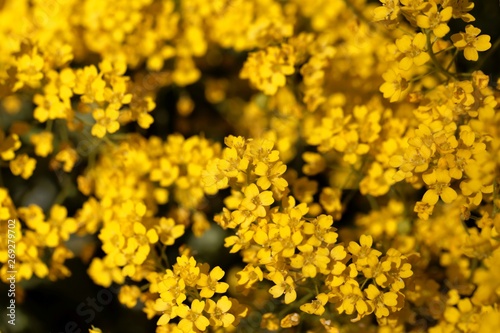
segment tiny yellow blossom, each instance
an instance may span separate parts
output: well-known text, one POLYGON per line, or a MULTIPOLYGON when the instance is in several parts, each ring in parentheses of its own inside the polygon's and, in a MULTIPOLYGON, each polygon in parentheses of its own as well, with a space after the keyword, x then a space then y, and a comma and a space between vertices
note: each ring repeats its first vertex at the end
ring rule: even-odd
POLYGON ((4 160, 9 161, 7 160, 12 160, 15 156, 15 151, 19 149, 21 146, 21 140, 20 142, 19 137, 17 134, 13 134, 6 136, 4 132, 0 128, 0 157, 4 160))
POLYGON ((223 296, 216 302, 210 299, 208 301, 207 299, 206 312, 210 314, 210 325, 214 327, 227 327, 233 323, 235 319, 234 315, 228 312, 231 308, 233 304, 227 296, 223 296))
POLYGON ((424 194, 422 201, 431 205, 435 205, 440 197, 445 203, 449 203, 453 201, 457 198, 457 194, 455 190, 450 187, 451 178, 448 170, 436 169, 428 173, 422 175, 423 180, 427 184, 429 188, 424 194))
POLYGON ((452 17, 453 9, 451 6, 446 7, 439 11, 437 4, 434 2, 430 2, 423 14, 417 16, 416 21, 418 26, 422 28, 432 30, 436 37, 440 38, 445 36, 450 30, 450 29, 447 23, 452 17))
POLYGON ((382 92, 385 98, 390 99, 390 102, 395 102, 401 100, 408 88, 408 83, 406 79, 402 77, 400 73, 392 69, 382 75, 385 82, 380 86, 380 92, 382 92))
POLYGON ((295 288, 295 284, 291 276, 284 277, 282 273, 278 272, 273 274, 272 281, 276 284, 268 290, 274 298, 280 297, 285 293, 285 303, 288 304, 292 303, 296 299, 297 295, 295 288))
POLYGON ((34 171, 36 166, 36 160, 30 157, 26 154, 19 154, 15 159, 10 161, 9 165, 13 175, 20 176, 25 179, 30 178, 34 171))
POLYGON ((320 316, 325 312, 325 308, 324 307, 328 301, 329 299, 328 295, 327 295, 323 293, 317 295, 315 301, 314 299, 311 303, 307 303, 300 306, 300 310, 301 310, 309 314, 312 314, 320 316))
POLYGON ((178 324, 178 326, 182 331, 186 333, 193 332, 195 328, 203 332, 210 323, 209 319, 203 314, 205 306, 205 302, 196 299, 191 303, 191 307, 184 305, 178 306, 175 311, 175 312, 181 319, 178 324))
POLYGON ((101 109, 97 109, 93 111, 92 115, 96 122, 93 126, 91 131, 92 135, 93 135, 99 138, 103 138, 107 133, 114 133, 118 130, 120 126, 117 120, 120 114, 116 109, 109 107, 105 110, 101 109))
POLYGON ((467 25, 465 28, 465 33, 462 32, 451 36, 454 46, 458 49, 464 51, 464 55, 467 60, 474 61, 478 61, 478 51, 484 51, 488 50, 491 46, 490 40, 490 36, 484 35, 478 36, 481 30, 471 25, 467 25))
POLYGON ((35 146, 35 154, 39 156, 44 157, 48 156, 53 150, 53 133, 44 131, 37 134, 32 135, 30 139, 30 140, 35 146))
POLYGON ((130 286, 126 285, 121 288, 118 297, 119 301, 123 304, 129 308, 134 308, 137 303, 137 301, 141 294, 139 287, 135 286, 130 286))
POLYGON ((19 90, 21 88, 25 85, 35 88, 39 86, 40 82, 44 75, 43 74, 42 69, 44 65, 44 59, 38 53, 38 51, 35 47, 30 54, 24 54, 18 58, 16 62, 17 72, 17 81, 14 86, 13 91, 19 90))
POLYGON ((413 38, 406 35, 395 41, 398 49, 402 54, 403 58, 399 61, 399 68, 403 70, 409 70, 413 65, 420 66, 424 64, 430 60, 430 56, 426 51, 426 44, 427 40, 425 35, 421 33, 417 33, 413 38))

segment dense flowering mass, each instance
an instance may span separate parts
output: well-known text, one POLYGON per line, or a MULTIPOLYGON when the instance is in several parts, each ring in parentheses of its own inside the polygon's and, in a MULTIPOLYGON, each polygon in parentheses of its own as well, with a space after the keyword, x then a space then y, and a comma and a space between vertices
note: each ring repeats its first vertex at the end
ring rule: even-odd
MULTIPOLYGON (((216 0, 82 0, 33 1, 0 0, 0 270, 2 282, 8 283, 7 220, 15 220, 17 288, 33 288, 29 281, 43 279, 55 284, 73 274, 67 261, 82 260, 95 285, 118 288, 118 302, 156 323, 156 332, 416 332, 493 332, 500 327, 500 85, 482 66, 500 44, 481 31, 482 22, 474 17, 475 3, 467 0, 216 0), (227 256, 206 260, 201 240, 211 232, 224 236, 220 244, 227 256)), ((97 328, 99 313, 93 323, 86 322, 88 332, 115 331, 112 327, 97 328)))

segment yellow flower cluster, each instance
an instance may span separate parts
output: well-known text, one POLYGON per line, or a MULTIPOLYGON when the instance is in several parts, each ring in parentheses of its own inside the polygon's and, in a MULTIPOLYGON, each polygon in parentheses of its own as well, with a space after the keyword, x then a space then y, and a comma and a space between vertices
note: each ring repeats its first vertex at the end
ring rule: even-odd
MULTIPOLYGON (((58 280, 71 276, 66 260, 81 257, 93 282, 104 287, 120 285, 118 300, 127 308, 140 309, 157 324, 156 332, 233 332, 239 329, 300 332, 492 332, 500 326, 500 84, 484 65, 500 44, 480 31, 488 25, 473 16, 474 3, 468 0, 293 0, 136 0, 63 0, 51 1, 0 0, 0 275, 6 283, 9 258, 7 220, 15 220, 17 282, 36 278, 58 280), (236 263, 213 257, 210 265, 203 260, 203 238, 219 235, 221 250, 237 255, 236 263), (52 182, 59 194, 32 195, 42 180, 52 182), (83 249, 71 245, 76 239, 87 244, 83 249)), ((93 326, 88 332, 102 332, 93 326)))
POLYGON ((96 283, 105 286, 110 286, 112 282, 122 283, 126 277, 139 281, 157 268, 162 257, 157 255, 185 233, 185 228, 191 226, 194 233, 200 235, 210 226, 203 212, 194 210, 200 205, 205 193, 202 183, 202 167, 220 151, 220 146, 200 137, 185 139, 180 135, 171 135, 165 142, 157 137, 152 137, 148 140, 140 136, 133 135, 116 145, 107 146, 94 167, 78 179, 78 188, 90 198, 77 213, 76 220, 86 233, 95 233, 98 229, 103 251, 107 254, 104 258, 94 258, 89 269, 89 273, 96 283), (156 217, 159 207, 172 201, 178 205, 171 208, 167 216, 156 217))
MULTIPOLYGON (((355 322, 372 313, 382 321, 392 313, 399 311, 404 305, 404 295, 399 291, 405 287, 403 280, 413 275, 408 258, 392 247, 383 257, 381 252, 372 248, 373 240, 371 236, 361 235, 359 242, 351 241, 347 246, 337 242, 338 237, 332 216, 323 214, 316 217, 308 217, 309 208, 306 203, 296 204, 296 200, 289 192, 286 181, 281 176, 287 167, 279 161, 279 153, 270 141, 245 140, 241 137, 227 137, 226 142, 227 147, 222 152, 222 158, 215 160, 205 174, 205 184, 220 189, 230 186, 233 192, 225 200, 225 209, 215 219, 222 227, 235 229, 235 235, 226 238, 225 247, 231 247, 230 252, 241 252, 246 266, 242 271, 236 274, 238 278, 236 288, 246 295, 261 281, 268 280, 274 284, 268 291, 275 298, 284 297, 284 304, 290 304, 297 300, 298 293, 302 294, 300 309, 308 314, 323 315, 327 303, 333 304, 339 313, 356 314, 355 322), (272 207, 275 202, 280 205, 272 207)), ((298 319, 292 326, 300 324, 298 319)), ((271 322, 266 329, 271 329, 271 322)))

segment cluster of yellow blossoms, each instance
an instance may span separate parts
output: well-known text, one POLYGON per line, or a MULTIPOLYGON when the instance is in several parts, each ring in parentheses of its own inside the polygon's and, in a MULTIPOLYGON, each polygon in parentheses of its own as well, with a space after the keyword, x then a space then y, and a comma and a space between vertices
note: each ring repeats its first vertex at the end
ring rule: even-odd
POLYGON ((481 32, 473 15, 474 3, 467 0, 289 0, 140 0, 136 1, 70 0, 0 0, 0 246, 1 280, 6 283, 8 267, 7 220, 15 220, 17 281, 20 285, 35 277, 55 281, 72 275, 65 262, 79 256, 95 284, 105 287, 120 285, 119 300, 126 308, 140 309, 157 324, 157 332, 233 332, 238 330, 308 332, 491 332, 500 326, 500 83, 480 69, 500 44, 481 32), (199 247, 209 230, 222 235, 227 252, 240 255, 236 265, 213 257, 214 266, 204 262, 199 247), (77 239, 87 243, 83 248, 71 245, 77 239), (217 124, 207 120, 215 114, 217 124))

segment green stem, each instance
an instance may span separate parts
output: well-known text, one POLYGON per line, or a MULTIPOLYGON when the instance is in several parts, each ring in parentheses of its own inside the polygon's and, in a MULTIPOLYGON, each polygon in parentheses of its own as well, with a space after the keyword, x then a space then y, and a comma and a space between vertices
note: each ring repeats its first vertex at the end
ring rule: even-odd
POLYGON ((64 142, 68 142, 69 140, 69 138, 68 129, 64 123, 60 122, 59 124, 61 140, 64 142))
POLYGON ((103 141, 112 146, 116 147, 117 145, 113 142, 106 136, 105 135, 102 139, 103 141))
POLYGON ((54 200, 54 204, 61 205, 64 201, 66 198, 68 193, 67 186, 66 176, 64 175, 62 187, 60 191, 54 200))
POLYGON ((449 71, 450 68, 455 61, 458 54, 458 49, 456 49, 452 58, 448 65, 447 64, 446 71, 449 71))
POLYGON ((366 197, 370 205, 370 208, 373 210, 378 210, 380 209, 377 201, 373 196, 369 195, 366 196, 366 197))
MULTIPOLYGON (((360 182, 364 175, 363 169, 367 166, 369 162, 367 157, 365 157, 362 162, 361 167, 360 165, 359 171, 357 170, 352 166, 350 167, 352 168, 351 172, 347 178, 341 188, 341 190, 344 190, 349 181, 351 177, 351 175, 355 174, 358 176, 355 180, 356 184, 360 182)), ((358 192, 359 188, 359 185, 358 188, 352 189, 352 190, 344 200, 342 203, 342 207, 345 208, 346 206, 353 198, 358 192)))
POLYGON ((426 36, 427 44, 427 51, 430 56, 433 63, 436 69, 443 74, 448 77, 452 79, 455 79, 454 75, 453 75, 444 68, 443 67, 440 63, 438 59, 437 60, 436 55, 432 50, 432 45, 430 35, 430 31, 424 28, 424 32, 426 36))
POLYGON ((166 245, 162 244, 161 255, 161 257, 165 263, 168 269, 169 268, 170 270, 171 266, 169 262, 169 260, 166 254, 166 245))
POLYGON ((88 126, 92 126, 95 124, 90 123, 86 120, 81 117, 75 113, 74 116, 74 117, 82 123, 88 126))
POLYGON ((434 70, 432 70, 423 74, 419 75, 415 77, 414 77, 408 81, 410 83, 415 82, 425 77, 426 76, 427 76, 436 72, 435 68, 434 70))
POLYGON ((446 52, 451 50, 455 48, 456 47, 452 45, 452 46, 449 47, 441 50, 433 54, 437 55, 443 52, 446 52))
POLYGON ((252 164, 251 166, 250 162, 246 170, 246 182, 245 186, 246 186, 250 185, 251 181, 250 183, 250 176, 252 168, 252 164))
POLYGON ((145 291, 146 290, 150 287, 150 283, 145 283, 147 284, 142 285, 140 288, 141 291, 145 291))
POLYGON ((364 288, 366 284, 371 278, 366 278, 362 284, 360 288, 362 291, 363 289, 364 288))
POLYGON ((46 127, 46 131, 51 132, 52 132, 53 125, 54 121, 53 119, 49 119, 48 121, 47 119, 46 127))
POLYGON ((310 292, 309 292, 300 299, 297 301, 291 303, 277 314, 278 318, 281 318, 287 313, 294 308, 300 307, 300 306, 314 297, 314 293, 310 292))
POLYGON ((475 269, 476 270, 479 266, 479 260, 477 258, 473 258, 471 261, 471 265, 470 268, 471 274, 469 278, 469 281, 471 281, 474 276, 475 269))

